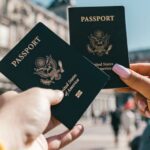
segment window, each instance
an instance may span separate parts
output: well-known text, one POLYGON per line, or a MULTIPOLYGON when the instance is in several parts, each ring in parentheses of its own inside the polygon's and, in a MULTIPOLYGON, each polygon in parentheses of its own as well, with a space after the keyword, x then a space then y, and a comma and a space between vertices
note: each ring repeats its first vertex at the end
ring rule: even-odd
POLYGON ((8 26, 7 26, 0 24, 0 47, 2 47, 7 48, 9 44, 9 30, 8 26))

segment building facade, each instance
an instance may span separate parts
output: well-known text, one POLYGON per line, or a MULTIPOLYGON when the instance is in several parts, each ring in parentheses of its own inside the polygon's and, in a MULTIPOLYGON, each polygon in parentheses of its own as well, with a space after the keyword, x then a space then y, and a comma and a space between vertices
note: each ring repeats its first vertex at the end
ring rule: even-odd
POLYGON ((146 49, 148 50, 143 50, 133 51, 129 53, 130 62, 132 63, 145 62, 149 62, 150 64, 150 49, 146 49))
MULTIPOLYGON (((26 0, 1 0, 0 5, 0 59, 1 59, 7 54, 10 49, 14 47, 14 46, 20 39, 24 37, 27 32, 38 22, 42 22, 46 25, 54 32, 67 42, 68 42, 68 26, 66 20, 58 16, 52 12, 45 9, 26 0)), ((0 75, 0 91, 3 91, 16 88, 12 83, 1 74, 0 75)))

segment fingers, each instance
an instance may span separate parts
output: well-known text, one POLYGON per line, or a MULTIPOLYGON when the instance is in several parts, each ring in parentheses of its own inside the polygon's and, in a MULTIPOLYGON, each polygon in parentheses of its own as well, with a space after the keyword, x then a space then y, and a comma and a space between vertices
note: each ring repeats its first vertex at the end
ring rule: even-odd
POLYGON ((64 96, 63 92, 59 90, 43 89, 45 90, 45 93, 47 97, 50 101, 51 105, 55 105, 61 102, 64 96))
POLYGON ((118 64, 115 64, 113 67, 113 71, 118 75, 120 76, 121 80, 131 88, 137 91, 147 98, 148 99, 150 99, 150 91, 149 93, 150 85, 150 79, 139 74, 133 71, 122 66, 118 64))
POLYGON ((145 117, 150 118, 150 111, 149 113, 148 109, 147 107, 145 111, 139 110, 140 114, 145 117))
POLYGON ((70 143, 79 137, 83 132, 83 130, 84 130, 82 125, 76 125, 71 131, 67 131, 59 135, 54 136, 47 139, 48 143, 49 150, 60 150, 58 149, 62 148, 70 143))
POLYGON ((64 93, 62 91, 58 90, 44 89, 42 90, 45 90, 45 93, 47 97, 50 101, 51 105, 55 105, 61 102, 64 96, 64 93))
MULTIPOLYGON (((137 63, 135 64, 130 64, 130 66, 131 70, 132 70, 142 75, 146 76, 150 76, 150 63, 137 63)), ((134 90, 131 88, 119 88, 114 90, 117 92, 131 92, 134 90)))
POLYGON ((144 112, 145 112, 145 111, 147 107, 147 102, 145 97, 144 97, 140 94, 136 94, 135 98, 135 102, 139 109, 140 110, 144 112))
POLYGON ((43 132, 45 133, 49 132, 48 131, 53 129, 61 123, 53 116, 51 116, 51 119, 45 131, 43 132))
POLYGON ((140 112, 143 116, 150 118, 150 111, 148 110, 147 99, 140 94, 138 92, 135 97, 135 101, 140 112))
POLYGON ((1 104, 1 106, 6 102, 8 102, 14 99, 14 95, 15 96, 19 94, 15 91, 10 91, 6 92, 0 96, 1 98, 0 106, 1 104))
POLYGON ((131 92, 135 91, 131 88, 127 87, 128 88, 117 88, 116 87, 115 92, 125 93, 127 92, 131 92))
MULTIPOLYGON (((64 95, 62 91, 58 90, 54 90, 50 89, 39 88, 35 87, 36 88, 32 88, 24 92, 21 92, 26 95, 27 94, 29 94, 34 95, 34 94, 38 96, 42 96, 42 98, 44 97, 45 99, 45 97, 49 100, 51 105, 55 105, 61 102, 61 99, 62 101, 64 95)), ((10 92, 6 92, 0 96, 2 97, 0 98, 4 98, 7 97, 7 99, 11 98, 10 99, 14 96, 18 95, 19 94, 15 91, 8 91, 10 92)))
POLYGON ((0 96, 4 97, 11 98, 12 98, 12 97, 17 95, 19 94, 15 91, 9 91, 7 92, 6 92, 0 96))
POLYGON ((54 90, 50 89, 39 88, 35 87, 36 88, 32 88, 24 92, 24 93, 28 93, 29 94, 34 95, 34 94, 38 96, 41 96, 41 98, 45 98, 48 99, 51 105, 55 105, 61 102, 63 98, 64 95, 62 91, 58 90, 54 90))
POLYGON ((150 76, 150 63, 137 63, 135 64, 131 64, 130 66, 131 70, 133 70, 138 73, 145 76, 150 76))
POLYGON ((36 138, 37 139, 25 147, 25 150, 48 150, 48 145, 46 140, 44 136, 42 135, 40 135, 40 136, 36 138))

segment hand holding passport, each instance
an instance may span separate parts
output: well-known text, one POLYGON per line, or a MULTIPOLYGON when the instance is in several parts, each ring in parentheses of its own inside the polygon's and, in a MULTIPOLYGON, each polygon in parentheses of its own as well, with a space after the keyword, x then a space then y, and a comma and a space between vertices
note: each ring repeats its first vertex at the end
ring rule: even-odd
POLYGON ((61 122, 70 129, 73 127, 102 88, 111 88, 124 86, 120 79, 112 73, 111 68, 114 63, 119 63, 127 67, 128 67, 127 47, 125 31, 124 11, 123 7, 103 7, 105 8, 97 7, 96 9, 94 8, 69 8, 70 33, 71 45, 69 45, 62 40, 42 23, 38 23, 1 61, 0 66, 0 71, 8 78, 12 81, 22 90, 26 90, 32 87, 39 87, 51 89, 58 89, 64 91, 64 100, 59 104, 52 107, 52 114, 61 122), (92 17, 85 17, 80 21, 81 16, 88 16, 90 12, 92 16, 101 16, 108 15, 107 20, 115 19, 114 23, 108 25, 101 22, 105 18, 101 17, 93 17, 93 19, 100 22, 91 23, 92 17), (102 65, 107 64, 110 70, 101 69, 100 65, 102 62, 102 65), (82 26, 81 21, 86 21, 82 26), (74 18, 75 24, 70 18, 74 18), (110 77, 110 82, 106 85, 109 79, 110 77), (110 17, 110 13, 114 17, 110 17), (98 66, 93 64, 99 64, 98 66))

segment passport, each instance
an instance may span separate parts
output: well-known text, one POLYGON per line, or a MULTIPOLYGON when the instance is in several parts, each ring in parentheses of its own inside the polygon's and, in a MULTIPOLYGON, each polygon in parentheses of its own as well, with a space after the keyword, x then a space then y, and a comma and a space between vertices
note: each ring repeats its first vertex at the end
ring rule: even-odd
POLYGON ((115 88, 126 87, 126 86, 120 79, 112 70, 113 65, 116 63, 120 64, 128 68, 129 66, 128 54, 127 41, 126 33, 125 18, 125 12, 124 7, 120 6, 114 6, 112 7, 72 7, 68 8, 69 25, 70 33, 70 45, 74 46, 78 52, 79 52, 88 59, 92 62, 93 62, 95 66, 107 73, 109 76, 110 74, 110 79, 105 88, 115 88))
POLYGON ((4 75, 18 86, 22 90, 26 90, 33 87, 38 87, 50 89, 61 89, 64 93, 64 97, 63 101, 59 104, 52 107, 52 114, 61 122, 70 129, 73 127, 101 89, 102 89, 110 77, 105 73, 97 68, 91 63, 88 60, 84 59, 82 55, 76 51, 76 49, 70 46, 49 29, 42 23, 38 23, 0 62, 0 70, 4 75))

